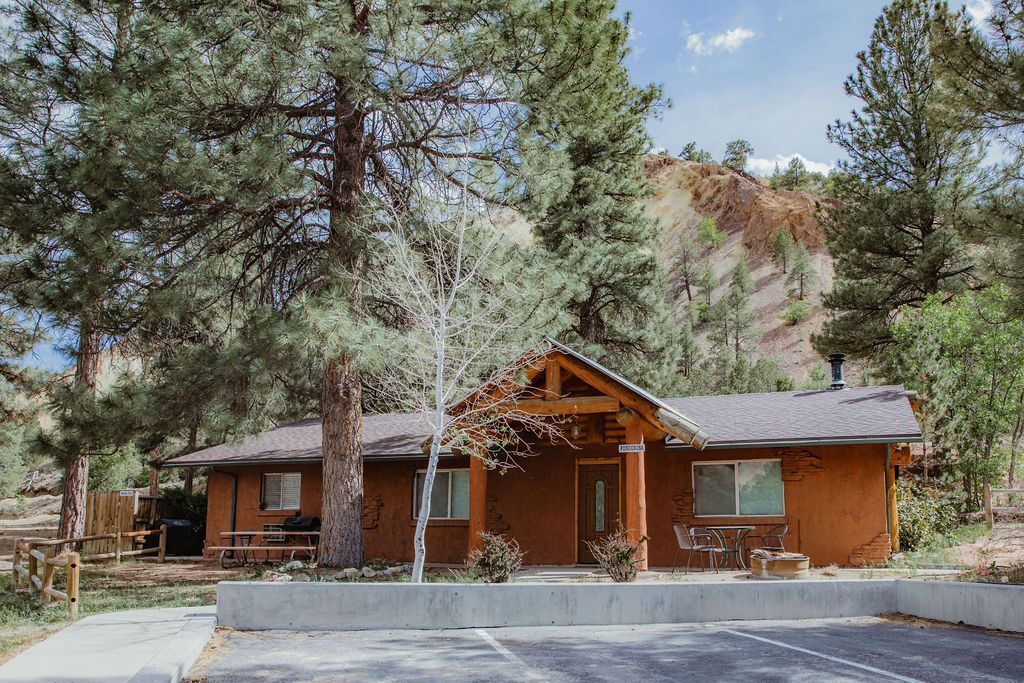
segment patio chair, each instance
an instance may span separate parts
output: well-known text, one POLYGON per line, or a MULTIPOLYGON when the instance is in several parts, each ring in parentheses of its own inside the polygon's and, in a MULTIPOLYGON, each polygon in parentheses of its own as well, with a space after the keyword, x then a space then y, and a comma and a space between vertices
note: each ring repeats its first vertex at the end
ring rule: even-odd
POLYGON ((708 554, 711 570, 718 571, 715 559, 716 554, 720 554, 722 550, 715 535, 706 529, 700 528, 689 529, 683 524, 672 524, 677 540, 677 549, 673 562, 673 575, 676 569, 679 551, 685 550, 688 554, 686 569, 687 574, 691 566, 693 552, 698 553, 702 571, 706 570, 703 555, 708 554))

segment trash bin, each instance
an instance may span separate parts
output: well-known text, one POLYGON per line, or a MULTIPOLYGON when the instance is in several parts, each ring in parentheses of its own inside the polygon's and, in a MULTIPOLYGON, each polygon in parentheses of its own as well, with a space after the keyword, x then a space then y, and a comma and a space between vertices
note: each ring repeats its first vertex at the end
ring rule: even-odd
MULTIPOLYGON (((161 525, 167 525, 166 555, 173 556, 190 556, 202 554, 202 540, 197 537, 192 521, 185 519, 170 519, 164 518, 149 526, 150 529, 159 529, 161 525)), ((159 536, 154 534, 146 537, 145 547, 156 547, 159 542, 159 536)))

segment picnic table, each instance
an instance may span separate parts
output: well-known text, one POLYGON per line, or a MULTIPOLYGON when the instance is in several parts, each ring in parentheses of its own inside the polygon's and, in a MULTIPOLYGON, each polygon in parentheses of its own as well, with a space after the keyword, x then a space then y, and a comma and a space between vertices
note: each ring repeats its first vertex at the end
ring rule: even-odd
POLYGON ((319 531, 299 531, 269 530, 267 531, 249 531, 221 532, 220 536, 224 540, 222 545, 209 547, 210 550, 220 551, 220 562, 222 567, 229 568, 246 565, 251 563, 270 562, 271 553, 280 552, 282 561, 287 551, 289 560, 294 560, 297 553, 303 554, 311 562, 315 563, 319 531), (281 541, 266 541, 267 537, 281 538, 281 541), (262 544, 256 541, 262 538, 262 544))
POLYGON ((755 525, 718 525, 705 527, 710 531, 715 534, 721 543, 724 550, 724 554, 736 556, 737 568, 747 569, 743 556, 744 545, 747 535, 755 529, 755 525))

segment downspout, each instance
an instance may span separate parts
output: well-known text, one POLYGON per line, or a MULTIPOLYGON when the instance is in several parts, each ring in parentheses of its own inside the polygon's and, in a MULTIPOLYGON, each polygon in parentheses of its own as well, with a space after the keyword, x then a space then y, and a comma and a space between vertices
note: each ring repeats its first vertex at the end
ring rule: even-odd
POLYGON ((887 443, 884 469, 883 474, 883 484, 885 505, 886 517, 886 532, 890 533, 892 527, 891 522, 891 515, 889 501, 889 472, 891 457, 892 443, 887 443))
POLYGON ((232 477, 233 482, 232 487, 230 523, 230 531, 235 533, 236 527, 236 512, 237 502, 238 480, 238 475, 232 472, 220 470, 213 468, 211 471, 218 474, 223 474, 232 477))

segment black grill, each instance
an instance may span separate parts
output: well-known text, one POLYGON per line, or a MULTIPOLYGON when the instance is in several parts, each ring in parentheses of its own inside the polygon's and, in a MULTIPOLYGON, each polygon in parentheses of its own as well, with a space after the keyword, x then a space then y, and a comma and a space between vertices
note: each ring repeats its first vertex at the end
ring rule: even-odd
POLYGON ((319 531, 321 526, 321 520, 317 517, 294 516, 286 518, 281 525, 284 532, 310 532, 319 531))

